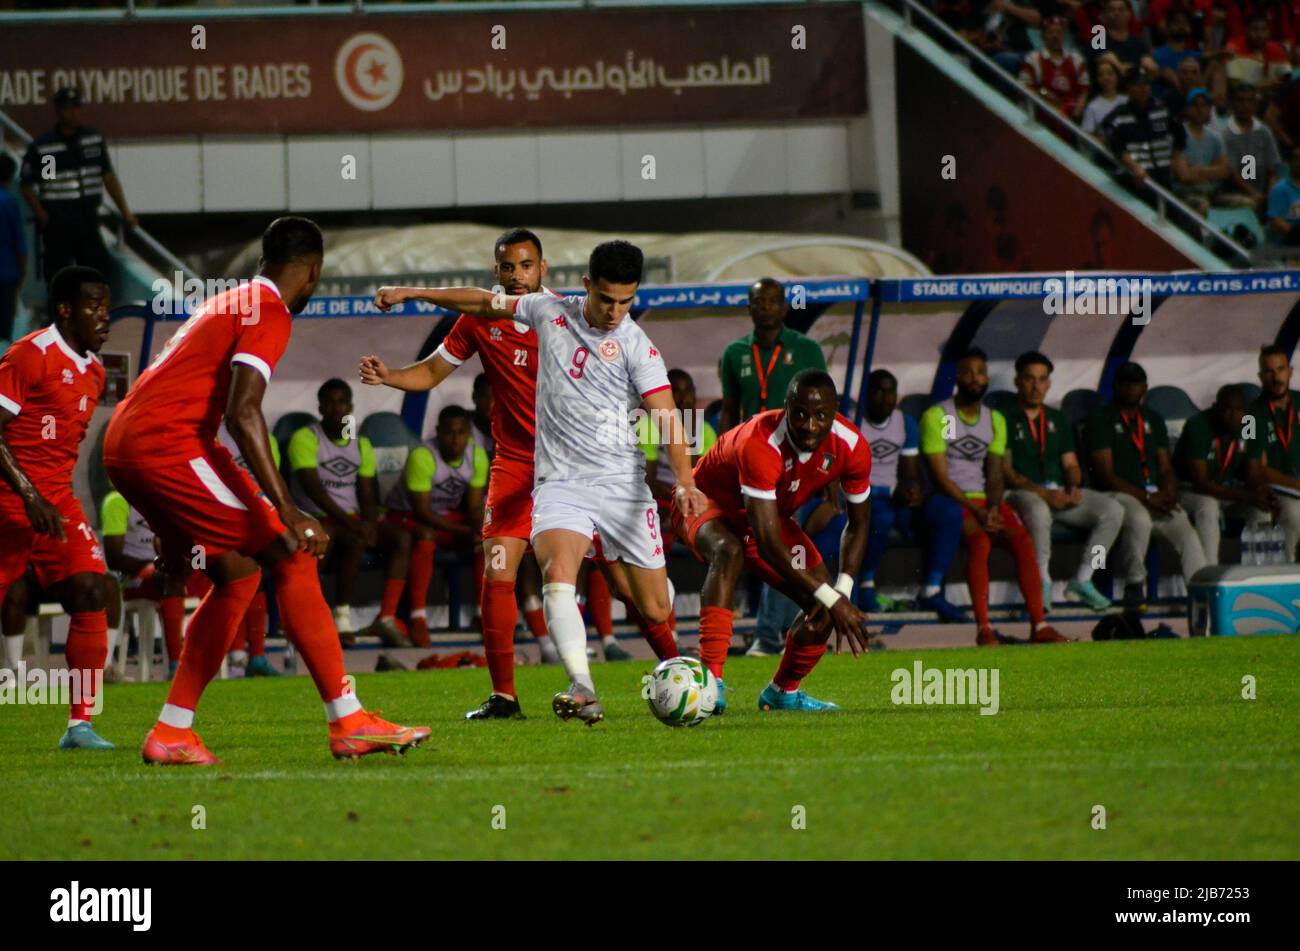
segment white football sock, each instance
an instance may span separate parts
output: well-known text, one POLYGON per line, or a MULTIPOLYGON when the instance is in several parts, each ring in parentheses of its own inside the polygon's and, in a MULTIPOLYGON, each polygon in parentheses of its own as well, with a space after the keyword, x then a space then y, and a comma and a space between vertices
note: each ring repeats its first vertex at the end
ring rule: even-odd
POLYGON ((569 679, 580 686, 594 690, 586 647, 586 631, 575 596, 575 585, 566 583, 548 583, 543 586, 543 608, 550 637, 558 652, 569 679))
POLYGON ((362 705, 354 692, 342 695, 331 701, 325 701, 324 704, 327 720, 333 722, 363 709, 362 705))
POLYGON ((23 660, 24 634, 4 636, 5 666, 13 670, 17 670, 18 664, 23 660))
POLYGON ((194 711, 168 703, 165 703, 159 716, 159 722, 178 729, 192 729, 195 715, 194 711))
POLYGON ((333 608, 333 618, 337 630, 341 632, 349 632, 353 631, 350 605, 341 605, 333 608))
POLYGON ((923 597, 932 597, 941 593, 941 587, 934 585, 927 585, 923 590, 923 597))
POLYGON ((602 646, 608 647, 608 646, 616 644, 616 639, 612 634, 610 635, 601 637, 602 646))
MULTIPOLYGON (((410 611, 409 615, 412 620, 419 618, 427 620, 427 608, 420 608, 415 610, 410 611)), ((391 613, 390 615, 385 615, 385 617, 392 617, 391 613)))

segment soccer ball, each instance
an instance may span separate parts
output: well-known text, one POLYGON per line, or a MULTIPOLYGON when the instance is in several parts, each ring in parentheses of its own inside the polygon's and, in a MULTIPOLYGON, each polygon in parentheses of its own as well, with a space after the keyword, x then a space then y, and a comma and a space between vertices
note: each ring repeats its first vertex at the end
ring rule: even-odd
POLYGON ((717 702, 718 688, 717 681, 709 670, 694 658, 680 656, 663 661, 643 681, 643 694, 653 714, 663 723, 669 726, 696 726, 713 713, 717 702))

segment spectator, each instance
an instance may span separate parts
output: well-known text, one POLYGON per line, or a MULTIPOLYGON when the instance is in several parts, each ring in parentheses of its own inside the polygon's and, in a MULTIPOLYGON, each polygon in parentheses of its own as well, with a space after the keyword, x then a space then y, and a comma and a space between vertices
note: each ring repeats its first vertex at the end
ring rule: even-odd
POLYGON ((1169 15, 1166 22, 1165 43, 1153 51, 1152 57, 1159 68, 1162 81, 1169 87, 1176 87, 1178 83, 1178 69, 1185 60, 1199 61, 1200 55, 1191 36, 1191 23, 1188 14, 1180 9, 1175 9, 1169 15))
MULTIPOLYGON (((661 510, 661 524, 666 548, 672 543, 670 511, 677 478, 667 462, 666 450, 660 430, 649 416, 641 416, 638 425, 638 440, 646 459, 646 481, 661 510), (666 461, 660 466, 661 459, 666 461)), ((691 439, 688 452, 692 468, 698 461, 717 441, 716 431, 707 421, 700 418, 696 403, 696 391, 693 379, 687 371, 674 367, 667 374, 676 406, 681 411, 687 436, 691 439)))
POLYGON ((1034 48, 1027 29, 1041 26, 1046 16, 1055 12, 1056 4, 1051 0, 1026 0, 1022 3, 1015 3, 1010 0, 990 0, 984 11, 985 19, 984 30, 976 44, 1014 76, 1019 74, 1024 57, 1034 48))
POLYGON ((1199 61, 1189 58, 1183 60, 1175 74, 1175 81, 1173 87, 1161 84, 1164 91, 1161 98, 1171 115, 1180 121, 1185 119, 1188 97, 1193 90, 1205 88, 1199 61))
MULTIPOLYGON (((438 548, 475 554, 475 604, 479 601, 477 588, 484 570, 480 540, 489 465, 486 451, 472 440, 471 412, 462 407, 448 404, 439 413, 434 436, 410 451, 400 480, 386 499, 388 524, 406 534, 411 541, 408 601, 411 621, 410 640, 418 646, 430 647, 426 615, 428 590, 433 574, 434 558, 438 548)), ((400 643, 400 638, 393 640, 391 626, 386 633, 388 647, 400 643)))
POLYGON ((1253 435, 1246 442, 1246 481, 1252 485, 1267 485, 1275 493, 1281 525, 1286 535, 1287 561, 1295 561, 1300 540, 1300 442, 1295 439, 1297 415, 1296 402, 1300 395, 1290 388, 1292 369, 1287 348, 1275 344, 1262 347, 1259 358, 1259 376, 1262 393, 1247 408, 1244 419, 1252 424, 1253 435))
POLYGON ((1148 388, 1145 371, 1138 363, 1126 362, 1115 373, 1115 402, 1099 409, 1088 420, 1087 432, 1095 485, 1123 506, 1125 513, 1119 549, 1119 570, 1125 579, 1124 607, 1145 610, 1145 555, 1153 531, 1178 551, 1184 579, 1190 579, 1206 562, 1200 541, 1185 512, 1178 505, 1178 486, 1170 458, 1167 431, 1164 420, 1156 411, 1140 406, 1148 388))
POLYGON ((345 645, 354 641, 351 611, 356 583, 365 549, 379 546, 390 555, 381 610, 371 630, 387 643, 400 640, 394 619, 406 575, 407 552, 402 535, 387 528, 381 533, 377 523, 376 472, 375 456, 368 438, 354 435, 352 392, 346 381, 329 379, 318 388, 319 421, 295 431, 288 445, 288 457, 293 476, 291 488, 298 507, 319 520, 330 537, 330 552, 335 571, 334 621, 345 645))
POLYGON ((763 410, 783 408, 788 384, 797 372, 807 368, 826 369, 825 359, 820 346, 812 339, 785 326, 787 309, 784 286, 774 278, 763 278, 751 285, 748 296, 748 309, 754 328, 753 332, 729 344, 722 355, 719 368, 723 393, 723 406, 719 435, 763 410))
POLYGON ((1242 83, 1234 86, 1231 97, 1232 115, 1216 129, 1223 139, 1230 169, 1230 183, 1236 188, 1231 203, 1255 208, 1259 212, 1266 210, 1266 196, 1278 173, 1281 161, 1276 141, 1267 126, 1257 118, 1258 93, 1252 85, 1242 83))
POLYGON ((490 462, 495 452, 495 441, 491 434, 491 413, 494 399, 490 382, 485 372, 475 376, 472 386, 472 400, 474 407, 471 418, 472 422, 471 441, 482 447, 487 454, 490 462))
POLYGON ((1083 113, 1082 128, 1086 132, 1096 137, 1103 122, 1116 108, 1127 102, 1127 96, 1120 91, 1121 69, 1116 58, 1109 54, 1098 59, 1096 66, 1096 72, 1098 92, 1088 104, 1083 113))
POLYGON ((1219 564, 1221 518, 1225 514, 1255 527, 1268 524, 1278 508, 1276 497, 1266 484, 1260 483, 1248 487, 1244 481, 1246 456, 1242 435, 1246 403, 1242 387, 1235 385, 1225 385, 1219 389, 1213 406, 1187 420, 1175 448, 1173 459, 1181 490, 1180 502, 1193 521, 1204 552, 1210 563, 1219 564))
POLYGON ((1269 231, 1275 242, 1292 247, 1300 246, 1300 185, 1300 146, 1291 151, 1289 161, 1289 177, 1280 179, 1269 191, 1267 214, 1269 231))
POLYGON ((1054 16, 1045 20, 1042 33, 1045 48, 1032 51, 1025 57, 1020 73, 1021 83, 1056 105, 1061 113, 1076 122, 1086 108, 1090 81, 1086 64, 1080 55, 1063 49, 1066 21, 1064 17, 1054 16))
POLYGON ((89 266, 111 275, 111 262, 99 231, 99 210, 106 187, 131 229, 139 224, 128 208, 123 191, 112 167, 106 140, 97 130, 80 124, 81 96, 73 89, 64 87, 55 92, 56 126, 29 144, 22 166, 22 192, 35 217, 42 239, 44 279, 48 282, 60 268, 73 263, 89 266))
MULTIPOLYGON (((1111 112, 1102 127, 1113 152, 1131 175, 1138 188, 1144 187, 1148 178, 1167 188, 1172 184, 1171 162, 1174 151, 1182 149, 1184 133, 1181 124, 1175 121, 1164 106, 1152 96, 1150 79, 1143 70, 1134 70, 1128 78, 1128 101, 1111 112)), ((1112 0, 1120 4, 1124 0, 1112 0)))
POLYGON ((1051 386, 1052 361, 1040 352, 1030 351, 1017 358, 1015 365, 1016 408, 1006 415, 1009 452, 1004 458, 1009 503, 1022 518, 1033 539, 1044 590, 1044 605, 1051 604, 1052 583, 1049 568, 1054 523, 1089 531, 1074 578, 1066 584, 1067 599, 1084 602, 1093 611, 1106 611, 1113 605, 1093 584, 1093 552, 1112 550, 1125 516, 1121 505, 1100 492, 1082 488, 1083 477, 1076 453, 1071 427, 1062 412, 1047 406, 1044 401, 1051 386))
POLYGON ((1131 32, 1132 12, 1126 0, 1106 0, 1102 8, 1101 19, 1100 47, 1096 46, 1090 34, 1086 41, 1086 47, 1094 61, 1106 52, 1113 53, 1127 70, 1144 70, 1154 76, 1160 69, 1152 55, 1149 44, 1139 36, 1131 32))
POLYGON ((1282 45, 1270 39, 1270 29, 1268 17, 1262 13, 1255 13, 1248 20, 1245 35, 1227 40, 1226 49, 1233 54, 1226 64, 1226 70, 1229 80, 1248 83, 1261 87, 1267 87, 1286 77, 1290 71, 1290 56, 1282 45))
POLYGON ((967 547, 966 578, 978 626, 977 645, 993 646, 1002 640, 992 626, 989 611, 988 559, 994 540, 1003 542, 1015 558, 1018 582, 1031 622, 1031 640, 1040 643, 1066 640, 1045 622, 1043 592, 1032 540, 1012 508, 1003 500, 1003 458, 1006 448, 1006 424, 1002 414, 980 403, 988 387, 987 359, 983 351, 972 348, 957 362, 956 395, 928 409, 920 420, 921 444, 936 490, 926 503, 926 516, 934 522, 947 521, 949 516, 939 516, 944 509, 959 514, 967 547))
POLYGON ((1174 152, 1172 163, 1176 184, 1175 193, 1199 214, 1204 216, 1230 174, 1225 147, 1219 134, 1206 126, 1212 110, 1208 91, 1199 87, 1188 94, 1183 149, 1174 152))
POLYGON ((0 340, 7 344, 13 339, 14 326, 20 289, 26 273, 27 255, 26 238, 20 209, 9 188, 18 164, 6 153, 0 152, 0 340))

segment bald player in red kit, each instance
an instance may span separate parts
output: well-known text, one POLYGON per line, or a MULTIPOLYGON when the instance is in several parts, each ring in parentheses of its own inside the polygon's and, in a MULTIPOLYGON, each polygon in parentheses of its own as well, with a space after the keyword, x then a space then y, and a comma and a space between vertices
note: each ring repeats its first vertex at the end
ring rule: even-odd
MULTIPOLYGON (((465 716, 471 720, 522 718, 514 683, 515 582, 521 561, 528 550, 532 519, 538 339, 532 327, 509 319, 488 321, 461 315, 439 348, 425 360, 404 368, 389 368, 375 355, 361 359, 361 381, 371 385, 384 384, 401 390, 420 391, 434 388, 477 352, 493 389, 492 434, 496 443, 484 513, 485 576, 481 596, 484 644, 493 689, 489 699, 465 716)), ((542 292, 546 268, 539 237, 525 229, 514 229, 499 236, 494 246, 496 282, 510 295, 542 292)), ((659 658, 678 655, 670 624, 649 625, 637 615, 633 618, 659 658)), ((602 563, 602 570, 609 573, 611 588, 629 605, 630 592, 617 567, 602 563)), ((401 288, 404 299, 419 299, 420 288, 401 288)))
POLYGON ((49 303, 54 316, 53 323, 14 342, 0 360, 0 604, 13 583, 20 582, 30 561, 42 586, 56 597, 71 617, 65 656, 74 675, 68 727, 59 744, 60 749, 113 749, 113 745, 95 734, 90 720, 100 707, 99 689, 108 646, 104 580, 105 556, 72 489, 72 475, 86 430, 105 385, 105 371, 97 355, 108 335, 109 288, 102 274, 92 268, 72 266, 58 271, 51 282, 49 303))
POLYGON ((109 424, 104 446, 105 464, 114 486, 145 518, 160 540, 164 563, 172 571, 201 567, 214 584, 191 619, 178 667, 159 719, 146 738, 142 753, 147 764, 217 764, 192 727, 202 691, 216 674, 260 582, 259 563, 271 576, 283 626, 307 666, 325 706, 332 755, 348 759, 375 752, 404 752, 429 737, 429 729, 392 724, 363 709, 346 674, 337 630, 320 589, 315 560, 324 555, 329 539, 321 524, 297 508, 272 460, 261 400, 290 339, 292 315, 306 307, 320 277, 324 246, 319 228, 305 217, 282 217, 270 223, 264 234, 257 278, 209 299, 178 329, 148 369, 141 374, 109 424), (252 473, 251 477, 215 439, 223 418, 252 473))
POLYGON ((796 602, 805 612, 792 626, 776 676, 760 695, 759 710, 835 710, 837 705, 812 698, 798 688, 825 652, 832 629, 856 653, 869 645, 865 617, 851 602, 854 579, 858 575, 869 535, 871 451, 865 436, 837 411, 835 383, 824 370, 805 369, 791 379, 784 409, 763 412, 724 434, 694 468, 695 485, 710 499, 708 508, 693 518, 686 518, 674 501, 672 517, 676 533, 709 568, 701 594, 699 657, 719 680, 719 705, 714 714, 726 709, 725 690, 721 677, 732 630, 734 592, 743 566, 796 602), (819 552, 792 516, 805 502, 836 480, 841 485, 849 514, 842 538, 840 574, 833 588, 819 552))

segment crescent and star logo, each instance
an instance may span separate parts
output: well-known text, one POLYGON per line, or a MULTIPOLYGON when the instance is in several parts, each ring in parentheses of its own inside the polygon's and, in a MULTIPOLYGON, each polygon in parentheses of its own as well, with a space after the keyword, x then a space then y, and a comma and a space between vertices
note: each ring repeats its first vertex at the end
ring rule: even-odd
POLYGON ((375 33, 360 33, 352 36, 340 47, 335 60, 335 76, 340 92, 351 105, 363 111, 379 111, 390 105, 400 92, 403 82, 403 69, 401 57, 395 46, 383 36, 375 33))

